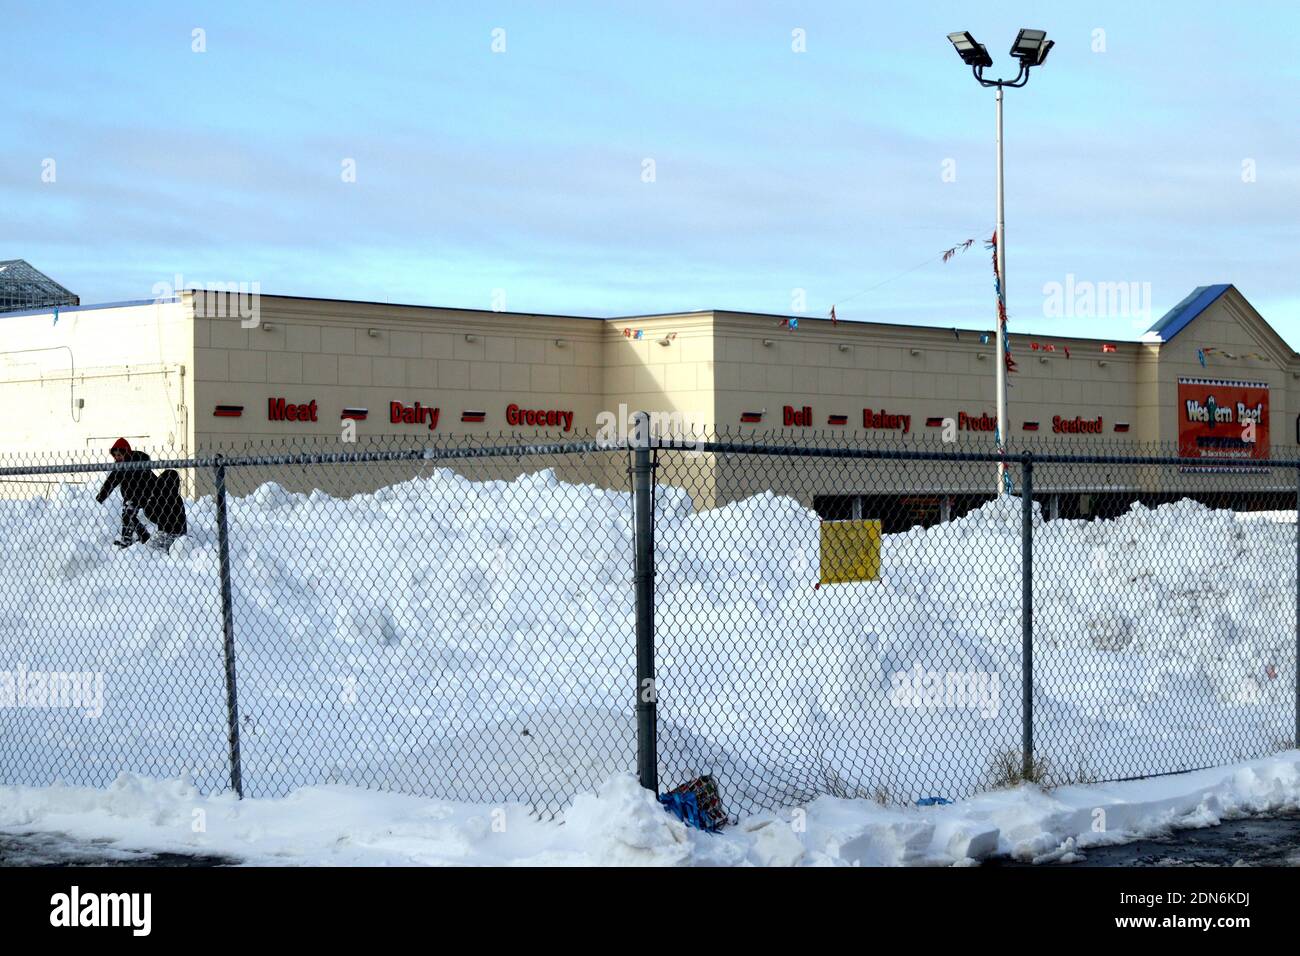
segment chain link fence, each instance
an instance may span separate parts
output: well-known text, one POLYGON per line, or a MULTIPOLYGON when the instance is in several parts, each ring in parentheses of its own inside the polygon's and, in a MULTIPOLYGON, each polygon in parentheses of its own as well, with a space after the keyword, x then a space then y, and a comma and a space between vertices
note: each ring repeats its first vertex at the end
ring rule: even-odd
POLYGON ((198 789, 274 797, 311 784, 340 783, 470 802, 523 803, 548 817, 614 773, 634 771, 654 790, 712 775, 732 815, 799 804, 823 794, 895 802, 961 797, 1026 778, 1049 785, 1167 773, 1251 758, 1296 745, 1297 460, 1276 458, 1260 469, 1213 472, 1161 449, 1082 455, 1049 444, 1007 453, 1013 495, 998 495, 997 458, 989 452, 843 438, 744 435, 637 444, 499 436, 408 446, 226 448, 220 456, 112 463, 90 454, 0 461, 0 784, 109 786, 121 773, 191 778, 198 789), (139 488, 173 470, 186 531, 166 548, 167 496, 139 488), (828 556, 846 540, 875 556, 846 581, 828 572, 828 556), (123 541, 123 492, 131 474, 147 541, 123 541), (121 479, 101 504, 95 497, 109 476, 121 479))

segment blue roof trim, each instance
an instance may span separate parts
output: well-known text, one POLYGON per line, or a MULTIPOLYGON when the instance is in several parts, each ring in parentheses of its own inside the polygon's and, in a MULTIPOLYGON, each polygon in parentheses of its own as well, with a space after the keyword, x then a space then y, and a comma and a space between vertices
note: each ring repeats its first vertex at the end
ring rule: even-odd
MULTIPOLYGON (((75 306, 63 306, 57 307, 58 314, 62 315, 67 313, 139 306, 160 303, 172 303, 180 301, 178 296, 164 297, 75 306)), ((54 315, 55 307, 45 307, 40 309, 9 312, 0 312, 0 319, 15 317, 43 315, 54 315)))
POLYGON ((1168 342, 1185 328, 1207 308, 1233 286, 1229 283, 1198 287, 1149 328, 1148 333, 1158 333, 1162 341, 1168 342))

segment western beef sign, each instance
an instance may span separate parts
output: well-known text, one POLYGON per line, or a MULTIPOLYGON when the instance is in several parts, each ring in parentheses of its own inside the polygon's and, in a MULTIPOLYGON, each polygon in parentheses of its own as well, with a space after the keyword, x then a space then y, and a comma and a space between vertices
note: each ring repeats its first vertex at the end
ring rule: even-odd
POLYGON ((1268 409, 1269 387, 1266 383, 1194 378, 1178 378, 1178 436, 1180 457, 1208 460, 1225 465, 1267 460, 1269 456, 1269 424, 1268 409))

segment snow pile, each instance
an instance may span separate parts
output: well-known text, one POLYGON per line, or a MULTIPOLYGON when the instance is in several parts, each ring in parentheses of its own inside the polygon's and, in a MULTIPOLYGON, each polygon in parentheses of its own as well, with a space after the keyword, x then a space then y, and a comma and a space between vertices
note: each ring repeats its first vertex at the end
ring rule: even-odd
POLYGON ((715 835, 688 828, 666 812, 629 775, 618 775, 575 799, 560 821, 542 821, 520 804, 465 804, 342 786, 310 786, 284 797, 237 800, 230 794, 204 796, 188 780, 158 781, 123 775, 105 789, 0 787, 0 832, 64 834, 75 840, 115 841, 112 849, 221 855, 250 865, 514 865, 681 866, 685 865, 842 866, 969 865, 997 854, 1040 863, 1070 863, 1086 856, 1090 847, 1167 834, 1172 830, 1210 826, 1249 814, 1300 810, 1300 750, 1232 767, 1142 781, 1064 788, 1047 794, 1031 786, 985 794, 950 806, 886 807, 867 800, 820 797, 805 807, 755 814, 715 835))
MULTIPOLYGON (((635 765, 631 506, 627 492, 563 483, 551 471, 486 483, 442 471, 347 500, 268 485, 229 504, 244 785, 249 796, 277 797, 318 784, 358 785, 470 804, 526 804, 553 812, 635 765)), ((661 778, 666 786, 711 771, 732 812, 803 804, 822 793, 902 799, 973 794, 988 782, 992 756, 1020 745, 1020 502, 998 501, 949 524, 887 537, 881 581, 818 588, 818 517, 792 499, 767 493, 701 513, 680 489, 660 488, 656 546, 661 778)), ((1060 772, 1085 778, 1119 777, 1241 760, 1285 746, 1294 719, 1295 527, 1268 521, 1250 522, 1185 501, 1103 522, 1040 522, 1035 535, 1036 733, 1038 748, 1060 772)), ((219 791, 227 781, 225 681, 212 499, 190 504, 190 534, 168 556, 143 548, 114 551, 115 500, 99 507, 86 492, 67 489, 47 500, 0 501, 0 670, 104 674, 104 714, 92 719, 79 709, 0 709, 0 783, 43 786, 56 781, 106 788, 124 771, 156 779, 188 774, 201 794, 219 791)), ((640 795, 607 788, 571 807, 573 829, 628 862, 688 852, 640 795), (591 799, 619 802, 618 824, 583 817, 591 799)), ((795 850, 784 837, 765 836, 763 853, 780 860, 795 850)))
MULTIPOLYGON (((988 783, 993 755, 1019 749, 1021 684, 1021 505, 1018 499, 997 500, 951 523, 885 537, 881 581, 817 589, 817 518, 788 498, 762 495, 658 529, 663 585, 658 609, 661 711, 669 721, 689 722, 719 744, 682 762, 674 781, 696 769, 717 771, 734 798, 767 807, 802 802, 819 793, 897 798, 969 795, 988 783), (738 793, 723 745, 763 770, 764 788, 738 793), (785 758, 772 767, 769 753, 785 758)), ((1271 522, 1240 523, 1234 514, 1186 500, 1151 510, 1138 506, 1114 521, 1043 521, 1035 504, 1035 733, 1037 753, 1065 780, 1118 778, 1234 762, 1290 746, 1294 711, 1295 531, 1271 522)))

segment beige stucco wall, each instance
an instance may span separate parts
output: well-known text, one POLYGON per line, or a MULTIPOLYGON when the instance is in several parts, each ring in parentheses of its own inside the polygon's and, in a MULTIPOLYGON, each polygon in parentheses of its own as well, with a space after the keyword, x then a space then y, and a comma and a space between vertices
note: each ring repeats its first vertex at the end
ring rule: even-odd
MULTIPOLYGON (((786 330, 777 316, 730 312, 697 312, 610 320, 261 296, 256 324, 241 322, 239 310, 215 297, 186 294, 179 302, 64 312, 56 327, 50 314, 1 318, 7 351, 0 354, 0 377, 8 399, 25 411, 0 423, 0 438, 10 450, 95 453, 122 433, 155 452, 168 445, 197 454, 283 448, 350 452, 375 440, 392 444, 517 432, 544 439, 591 435, 606 417, 639 409, 674 414, 674 425, 697 433, 739 436, 774 432, 797 443, 834 437, 939 449, 941 432, 926 419, 993 415, 994 347, 980 343, 978 332, 802 319, 796 332, 786 330), (571 428, 517 428, 506 421, 509 404, 572 413, 571 428), (272 398, 317 406, 316 421, 271 421, 266 404, 272 398), (390 422, 389 403, 439 408, 438 426, 390 422), (862 429, 864 408, 910 417, 909 430, 862 429), (811 409, 811 423, 784 428, 782 408, 811 409), (339 416, 344 407, 367 407, 368 419, 349 427, 339 416), (216 405, 244 405, 240 418, 214 417, 216 405), (487 413, 482 424, 462 423, 465 409, 487 413), (741 424, 741 414, 764 411, 759 425, 741 424), (849 417, 845 427, 827 424, 831 413, 849 417), (354 426, 358 444, 343 440, 354 426)), ((1300 374, 1300 361, 1237 291, 1230 290, 1170 343, 1118 342, 1114 352, 1102 352, 1102 340, 1011 334, 1018 372, 1010 377, 1010 443, 1106 452, 1177 437, 1177 378, 1182 375, 1268 381, 1273 449, 1291 449, 1295 410, 1288 389, 1300 374), (1103 418, 1102 434, 1053 434, 1052 416, 1103 418), (1207 346, 1264 360, 1214 356, 1202 370, 1195 349, 1207 346), (1032 349, 1033 341, 1057 346, 1053 352, 1032 349), (1026 420, 1039 421, 1037 433, 1022 430, 1026 420)), ((990 491, 988 465, 796 462, 779 469, 754 457, 727 462, 699 456, 665 463, 665 476, 690 485, 702 501, 727 501, 779 483, 810 503, 815 495, 990 491)), ((1120 473, 1102 468, 1040 471, 1039 488, 1127 488, 1149 483, 1134 470, 1120 473)), ((476 477, 511 477, 523 470, 555 465, 564 477, 589 481, 593 466, 560 460, 486 462, 472 466, 476 477)), ((625 485, 625 462, 608 455, 597 477, 605 484, 625 485)), ((958 431, 960 448, 992 448, 992 431, 958 431)), ((289 481, 347 492, 348 481, 321 473, 289 481)), ((419 471, 375 468, 366 488, 419 471)), ((1243 476, 1249 488, 1279 484, 1274 477, 1243 476)))
POLYGON ((1289 397, 1289 390, 1295 380, 1291 372, 1300 372, 1300 365, 1291 357, 1289 348, 1235 290, 1230 290, 1205 310, 1187 329, 1160 348, 1158 404, 1161 412, 1159 440, 1170 442, 1177 441, 1179 412, 1177 398, 1178 377, 1206 378, 1267 383, 1270 395, 1269 418, 1273 441, 1287 447, 1294 444, 1294 404, 1289 397), (1201 367, 1196 350, 1207 347, 1216 350, 1208 353, 1206 367, 1201 367))
MULTIPOLYGON (((186 300, 112 308, 60 310, 57 324, 52 311, 33 315, 0 316, 0 387, 8 413, 0 418, 0 456, 8 463, 16 460, 54 463, 68 459, 106 461, 108 446, 121 435, 156 457, 171 452, 183 457, 194 450, 192 325, 186 300)), ((71 476, 4 482, 5 493, 47 490, 59 483, 99 482, 99 477, 71 476)))
MULTIPOLYGON (((861 431, 863 408, 911 416, 908 432, 870 429, 875 437, 914 442, 936 437, 941 429, 926 427, 927 418, 994 415, 994 346, 981 344, 975 332, 809 320, 804 318, 795 334, 773 327, 771 317, 719 313, 717 322, 718 364, 716 375, 719 422, 738 429, 742 411, 767 410, 761 429, 782 428, 782 406, 813 406, 813 427, 793 431, 861 431), (848 414, 850 423, 843 430, 826 425, 830 413, 848 414)), ((1024 420, 1039 421, 1035 441, 1051 436, 1052 415, 1104 417, 1106 441, 1136 441, 1142 438, 1135 416, 1137 344, 1120 342, 1117 353, 1101 353, 1099 341, 1053 337, 1040 340, 1058 346, 1054 353, 1032 350, 1033 337, 1011 335, 1011 347, 1019 370, 1009 377, 1011 439, 1021 437, 1024 420), (1116 421, 1129 422, 1133 429, 1125 435, 1112 430, 1116 421), (1067 360, 1062 346, 1072 348, 1067 360)), ((959 431, 958 441, 990 445, 991 432, 959 431)))
MULTIPOLYGON (((1178 401, 1178 378, 1183 377, 1266 383, 1269 387, 1270 450, 1273 457, 1296 457, 1295 430, 1296 403, 1290 393, 1300 373, 1300 360, 1236 289, 1229 289, 1174 339, 1160 346, 1156 390, 1159 420, 1158 437, 1162 443, 1176 444, 1182 410, 1178 401), (1197 358, 1197 349, 1211 348, 1204 368, 1197 358)), ((1272 469, 1259 474, 1235 474, 1232 483, 1242 489, 1295 488, 1295 475, 1288 469, 1272 469)), ((1199 480, 1190 476, 1179 476, 1177 485, 1181 488, 1199 480)))
MULTIPOLYGON (((389 402, 440 408, 437 433, 486 434, 512 430, 504 417, 509 403, 573 412, 573 433, 589 428, 604 400, 603 323, 598 320, 263 297, 259 326, 246 329, 237 318, 198 317, 195 324, 196 399, 202 412, 197 433, 200 446, 240 439, 340 439, 343 407, 367 407, 370 417, 357 425, 358 435, 421 438, 428 426, 390 422, 389 402), (275 396, 297 403, 318 402, 317 422, 269 421, 266 401, 275 396), (241 418, 216 418, 211 413, 216 404, 245 405, 241 418), (484 424, 461 423, 464 410, 486 411, 484 424)), ((556 437, 567 433, 562 428, 538 429, 556 437)))
MULTIPOLYGON (((788 331, 778 316, 725 312, 619 319, 617 326, 645 329, 642 342, 615 341, 609 353, 610 403, 624 396, 648 410, 711 409, 716 432, 740 436, 757 433, 798 442, 837 437, 905 447, 940 447, 941 428, 927 427, 927 419, 994 416, 994 346, 981 344, 978 332, 800 319, 798 331, 788 331), (863 429, 863 409, 909 416, 909 430, 863 429), (784 406, 811 410, 811 423, 785 426, 784 406), (656 341, 676 330, 685 347, 659 346, 656 341), (764 412, 760 425, 741 424, 742 412, 764 412), (706 373, 713 390, 671 385, 704 381, 706 373), (847 426, 829 425, 830 414, 847 415, 847 426)), ((1159 442, 1172 451, 1177 440, 1177 376, 1212 374, 1270 382, 1272 443, 1278 454, 1292 452, 1288 385, 1298 368, 1292 352, 1233 289, 1168 344, 1012 334, 1009 342, 1019 370, 1009 377, 1009 440, 1012 445, 1073 452, 1118 453, 1159 442), (1269 358, 1244 368, 1203 371, 1196 359, 1196 346, 1209 344, 1234 352, 1257 351, 1269 358), (1103 419, 1101 434, 1053 432, 1053 418, 1103 419), (1037 421, 1038 431, 1026 431, 1023 423, 1037 421)), ((986 464, 852 463, 822 459, 784 462, 779 470, 756 456, 714 463, 712 500, 728 501, 779 482, 809 504, 816 495, 987 491, 992 484, 986 464)), ((1149 469, 1074 465, 1039 468, 1038 490, 1151 489, 1170 482, 1172 476, 1149 469)), ((994 433, 974 430, 957 432, 960 448, 990 448, 994 433)), ((1238 487, 1263 488, 1280 485, 1275 475, 1232 477, 1238 487)), ((1177 486, 1189 489, 1224 485, 1225 479, 1183 475, 1177 486)), ((668 461, 668 472, 698 472, 698 467, 668 461)))
MULTIPOLYGON (((199 413, 196 440, 200 450, 235 453, 285 447, 328 452, 349 452, 378 443, 389 445, 444 439, 450 435, 487 436, 516 431, 539 438, 565 438, 587 433, 604 403, 604 322, 593 319, 262 296, 257 326, 246 328, 237 311, 205 296, 195 324, 195 395, 199 413), (569 428, 513 426, 506 420, 509 406, 571 413, 569 428), (272 421, 267 402, 274 397, 296 404, 317 403, 317 421, 272 421), (437 424, 391 422, 391 402, 439 410, 437 424), (367 408, 368 419, 352 423, 340 419, 343 408, 367 408), (244 405, 241 418, 215 417, 216 405, 244 405), (483 424, 462 423, 462 411, 485 411, 483 424)), ((311 480, 337 493, 367 489, 420 471, 394 466, 351 471, 364 476, 355 486, 320 469, 311 480)), ((528 468, 514 461, 481 462, 471 468, 475 477, 511 477, 528 468)), ((281 480, 269 469, 257 477, 281 480)), ((555 461, 561 472, 570 463, 555 461)))

